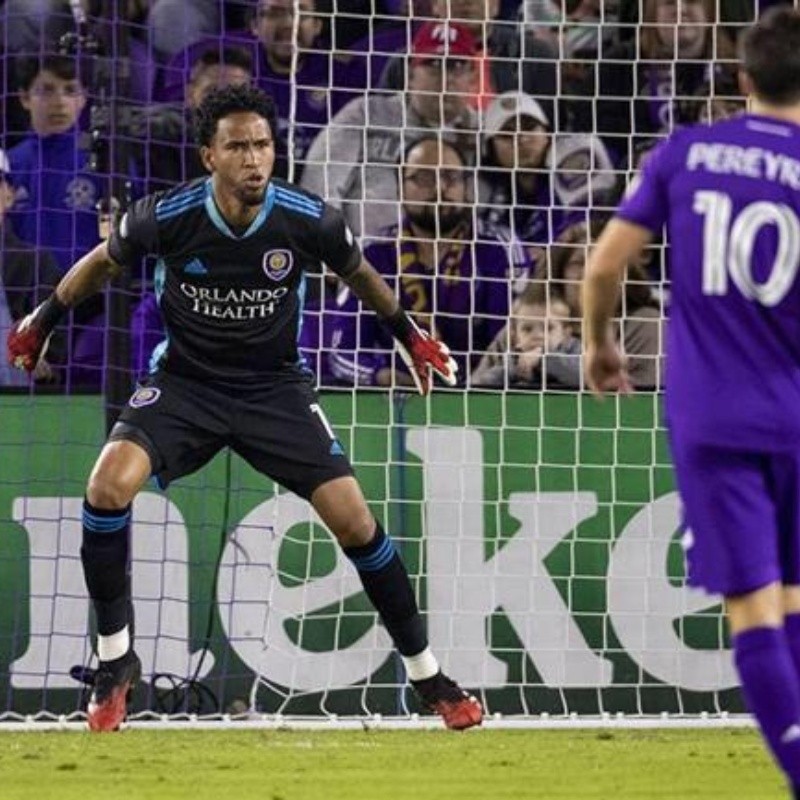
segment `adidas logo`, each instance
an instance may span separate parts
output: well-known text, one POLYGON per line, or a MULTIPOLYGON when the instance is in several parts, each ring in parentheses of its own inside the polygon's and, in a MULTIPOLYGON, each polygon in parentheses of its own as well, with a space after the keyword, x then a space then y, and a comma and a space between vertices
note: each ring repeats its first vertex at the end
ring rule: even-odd
POLYGON ((201 275, 205 275, 208 273, 208 269, 204 265, 198 258, 194 258, 183 267, 183 272, 187 274, 201 275))
POLYGON ((344 449, 338 440, 334 440, 331 445, 330 450, 330 455, 345 455, 344 449))

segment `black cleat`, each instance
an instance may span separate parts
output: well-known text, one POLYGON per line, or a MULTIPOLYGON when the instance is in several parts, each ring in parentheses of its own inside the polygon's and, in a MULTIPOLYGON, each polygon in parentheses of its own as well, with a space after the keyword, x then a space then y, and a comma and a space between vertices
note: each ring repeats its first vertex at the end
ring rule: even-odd
POLYGON ((131 693, 141 676, 141 661, 132 649, 123 656, 110 662, 101 662, 94 675, 92 691, 87 708, 88 726, 91 731, 100 732, 117 731, 127 715, 127 703, 131 693))
POLYGON ((410 682, 421 701, 425 707, 441 716, 447 728, 455 730, 462 730, 482 723, 483 710, 478 700, 464 691, 451 679, 443 674, 440 669, 435 675, 423 680, 410 682))

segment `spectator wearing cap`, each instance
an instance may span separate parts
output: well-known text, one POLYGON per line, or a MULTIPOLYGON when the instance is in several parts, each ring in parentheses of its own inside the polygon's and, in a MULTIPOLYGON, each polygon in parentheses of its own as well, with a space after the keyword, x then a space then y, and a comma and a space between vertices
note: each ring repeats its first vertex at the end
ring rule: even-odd
POLYGON ((482 159, 480 175, 479 214, 492 224, 506 227, 538 258, 541 246, 553 241, 560 229, 587 208, 610 204, 616 197, 617 181, 608 152, 599 137, 579 134, 553 134, 550 121, 539 102, 525 93, 510 92, 497 96, 484 114, 482 159))
MULTIPOLYGON (((437 134, 430 133, 410 145, 401 161, 402 220, 365 245, 364 256, 384 277, 419 325, 446 340, 459 367, 458 378, 462 383, 507 321, 515 281, 524 286, 533 271, 532 263, 523 250, 510 244, 503 232, 480 220, 474 221, 471 172, 463 152, 437 134)), ((394 361, 392 339, 371 312, 363 311, 357 298, 346 288, 339 294, 337 312, 322 318, 323 329, 330 323, 333 330, 322 337, 331 344, 326 373, 338 383, 362 386, 413 385, 402 363, 394 361)))
MULTIPOLYGON (((522 90, 540 97, 555 96, 557 88, 556 69, 558 52, 551 44, 533 35, 527 35, 515 21, 498 18, 501 0, 432 0, 431 15, 439 20, 456 22, 467 27, 475 38, 477 63, 471 90, 471 103, 477 109, 485 108, 495 94, 513 90, 522 90)), ((398 91, 406 87, 406 57, 398 56, 390 61, 381 80, 382 87, 398 91)))
POLYGON ((325 198, 334 206, 341 209, 354 233, 372 235, 400 221, 398 198, 398 160, 409 144, 431 130, 441 131, 445 138, 457 143, 471 162, 476 148, 477 118, 468 101, 474 76, 476 43, 469 29, 457 23, 428 22, 416 32, 412 45, 412 60, 408 92, 362 96, 346 105, 314 141, 308 153, 301 186, 325 198))
MULTIPOLYGON (((0 149, 0 342, 5 342, 11 326, 30 312, 51 293, 62 275, 53 257, 46 249, 33 247, 17 237, 7 219, 7 214, 14 201, 14 188, 9 172, 9 162, 4 152, 0 149)), ((34 373, 35 381, 50 381, 55 379, 56 374, 50 365, 63 359, 63 331, 57 330, 48 348, 47 358, 41 361, 34 373)), ((0 361, 0 386, 26 386, 29 381, 28 376, 19 370, 12 368, 3 357, 0 361)))

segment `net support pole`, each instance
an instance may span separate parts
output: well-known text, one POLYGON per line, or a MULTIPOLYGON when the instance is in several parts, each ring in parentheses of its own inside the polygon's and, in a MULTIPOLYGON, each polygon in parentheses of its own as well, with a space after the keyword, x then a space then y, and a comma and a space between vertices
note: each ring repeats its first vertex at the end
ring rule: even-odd
MULTIPOLYGON (((105 158, 104 172, 107 176, 107 190, 101 212, 101 235, 107 236, 116 217, 125 211, 130 201, 131 183, 129 172, 132 161, 129 134, 130 59, 129 30, 120 18, 119 4, 111 0, 104 0, 100 18, 107 21, 103 54, 98 60, 102 66, 98 82, 105 113, 99 115, 100 124, 93 129, 93 136, 105 158)), ((110 430, 131 391, 130 296, 131 274, 125 269, 106 290, 106 364, 103 383, 106 429, 110 430)))

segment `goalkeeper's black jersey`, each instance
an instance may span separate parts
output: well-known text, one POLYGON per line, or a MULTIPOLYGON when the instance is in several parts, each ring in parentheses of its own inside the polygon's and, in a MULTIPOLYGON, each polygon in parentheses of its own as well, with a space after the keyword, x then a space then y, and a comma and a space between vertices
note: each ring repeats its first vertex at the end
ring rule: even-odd
POLYGON ((269 183, 261 212, 245 232, 233 232, 223 218, 214 200, 210 179, 202 179, 138 200, 122 218, 108 243, 110 255, 118 264, 134 265, 147 253, 157 256, 155 289, 168 336, 151 358, 152 368, 207 381, 237 385, 259 385, 303 371, 297 343, 305 290, 304 269, 324 263, 342 277, 348 276, 360 265, 360 251, 341 214, 314 195, 275 178, 269 183))

